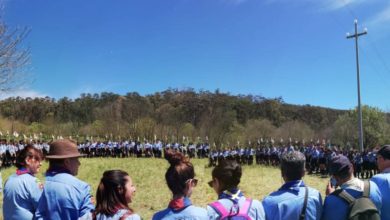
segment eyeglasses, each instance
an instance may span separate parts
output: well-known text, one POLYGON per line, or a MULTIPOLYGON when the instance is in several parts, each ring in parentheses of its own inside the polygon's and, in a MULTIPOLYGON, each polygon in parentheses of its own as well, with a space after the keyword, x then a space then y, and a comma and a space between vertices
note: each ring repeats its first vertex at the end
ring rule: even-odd
POLYGON ((192 178, 194 179, 189 179, 185 182, 186 184, 190 182, 194 187, 197 186, 198 180, 199 179, 192 178))

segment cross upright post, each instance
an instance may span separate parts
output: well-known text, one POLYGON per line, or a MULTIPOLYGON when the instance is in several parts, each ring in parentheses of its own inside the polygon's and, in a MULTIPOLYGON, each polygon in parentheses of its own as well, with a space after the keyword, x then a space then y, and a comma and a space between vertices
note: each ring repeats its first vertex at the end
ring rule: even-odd
POLYGON ((363 142, 363 133, 362 114, 361 104, 360 87, 360 78, 359 65, 358 46, 358 38, 363 35, 367 34, 367 30, 366 29, 362 32, 358 33, 357 28, 357 20, 355 20, 354 23, 355 27, 355 31, 354 35, 349 35, 351 34, 347 33, 347 39, 354 38, 355 38, 356 59, 357 76, 357 80, 358 100, 358 113, 359 119, 358 117, 359 129, 359 146, 362 153, 364 149, 363 142))

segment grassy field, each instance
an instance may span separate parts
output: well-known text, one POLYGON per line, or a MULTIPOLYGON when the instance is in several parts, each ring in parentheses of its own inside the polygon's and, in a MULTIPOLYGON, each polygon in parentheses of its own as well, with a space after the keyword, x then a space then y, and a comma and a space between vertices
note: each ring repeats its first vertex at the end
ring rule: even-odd
MULTIPOLYGON (((170 191, 166 185, 164 177, 165 172, 168 166, 168 162, 162 159, 131 158, 119 159, 95 158, 97 159, 81 159, 81 166, 79 171, 78 178, 89 183, 92 188, 92 195, 95 195, 96 189, 103 172, 110 169, 121 169, 127 171, 130 175, 137 188, 136 194, 132 204, 130 206, 145 219, 151 219, 152 215, 157 211, 166 208, 171 197, 170 191)), ((270 193, 278 189, 282 184, 282 179, 280 174, 280 170, 276 168, 253 165, 254 166, 244 166, 240 187, 246 196, 261 200, 270 193)), ((204 207, 209 203, 216 199, 216 195, 212 189, 208 187, 207 183, 211 178, 211 168, 206 168, 207 160, 194 159, 192 161, 195 167, 196 177, 199 181, 198 185, 194 191, 192 197, 192 201, 195 205, 204 207)), ((316 176, 305 176, 304 179, 307 185, 317 189, 324 195, 324 190, 328 179, 323 179, 316 176)), ((13 167, 2 171, 3 183, 15 170, 13 167)), ((48 168, 45 162, 41 170, 41 174, 37 176, 44 181, 43 172, 48 168)), ((2 207, 2 194, 1 196, 0 207, 2 207)))

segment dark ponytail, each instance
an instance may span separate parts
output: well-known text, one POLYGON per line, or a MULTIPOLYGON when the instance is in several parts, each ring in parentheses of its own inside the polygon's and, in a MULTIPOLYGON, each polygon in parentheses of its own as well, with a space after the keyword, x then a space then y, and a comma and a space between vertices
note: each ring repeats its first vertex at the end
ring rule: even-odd
POLYGON ((194 167, 187 157, 185 157, 182 153, 173 151, 168 149, 165 153, 165 158, 170 164, 170 166, 166 172, 165 176, 167 184, 170 189, 174 195, 180 195, 184 193, 186 186, 186 181, 195 177, 194 167))

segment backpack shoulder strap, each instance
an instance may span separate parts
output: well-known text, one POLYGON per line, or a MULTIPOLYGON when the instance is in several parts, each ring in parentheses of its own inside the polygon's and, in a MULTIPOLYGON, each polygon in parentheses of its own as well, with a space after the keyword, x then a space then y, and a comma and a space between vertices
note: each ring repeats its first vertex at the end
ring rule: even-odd
POLYGON ((308 198, 308 188, 309 187, 305 186, 305 195, 303 207, 300 215, 300 220, 304 220, 305 218, 307 206, 308 198))
POLYGON ((369 198, 370 194, 370 182, 369 180, 365 180, 364 182, 364 186, 363 197, 369 198))
POLYGON ((242 207, 241 209, 240 207, 239 214, 243 215, 247 215, 252 204, 252 199, 248 198, 247 197, 242 207))
POLYGON ((341 189, 334 191, 332 194, 341 198, 345 200, 350 205, 354 203, 356 199, 347 192, 345 190, 341 189))
POLYGON ((216 201, 214 202, 209 204, 209 206, 213 208, 221 217, 228 216, 229 214, 225 208, 220 202, 216 201))

